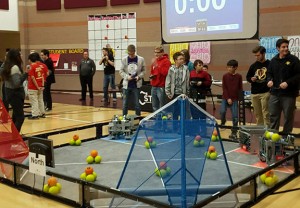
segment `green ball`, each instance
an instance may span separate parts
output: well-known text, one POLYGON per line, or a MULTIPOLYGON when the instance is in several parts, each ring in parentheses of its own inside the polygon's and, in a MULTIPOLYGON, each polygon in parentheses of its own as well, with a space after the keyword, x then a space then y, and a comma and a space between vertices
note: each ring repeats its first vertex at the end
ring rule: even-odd
POLYGON ((156 141, 152 141, 152 143, 150 143, 150 147, 153 148, 155 148, 157 144, 156 141))
POLYGON ((218 139, 218 137, 214 135, 211 136, 211 141, 214 142, 216 142, 218 139))
POLYGON ((205 152, 204 155, 205 157, 209 159, 210 157, 210 153, 209 152, 205 152))
POLYGON ((95 180, 95 176, 92 174, 90 174, 86 176, 86 181, 90 182, 94 182, 95 180))
POLYGON ((215 160, 217 159, 217 152, 211 152, 210 155, 210 159, 215 160))
POLYGON ((205 146, 205 144, 204 140, 200 140, 199 142, 200 146, 205 146))
POLYGON ((199 147, 200 146, 200 142, 196 140, 193 141, 193 146, 195 147, 199 147))
POLYGON ((95 172, 93 172, 93 175, 96 181, 97 178, 97 173, 95 172))
POLYGON ((87 175, 86 174, 85 172, 80 175, 80 179, 85 180, 86 180, 87 175))
POLYGON ((50 186, 49 188, 48 184, 45 184, 43 188, 43 191, 47 193, 49 192, 50 186))
POLYGON ((60 193, 60 191, 62 187, 63 186, 59 183, 57 183, 56 186, 58 187, 59 191, 60 193))
POLYGON ((271 139, 271 138, 273 134, 274 133, 266 131, 265 135, 266 139, 269 139, 267 140, 271 139))
POLYGON ((272 187, 273 186, 275 182, 273 178, 274 177, 266 177, 265 182, 265 183, 268 187, 272 187))
POLYGON ((277 133, 273 133, 271 137, 271 140, 274 142, 278 142, 280 139, 280 135, 277 133))
POLYGON ((150 149, 150 143, 147 141, 146 140, 144 144, 147 149, 150 149))
POLYGON ((158 168, 154 168, 156 169, 154 171, 157 176, 161 175, 160 174, 158 168))
POLYGON ((81 140, 77 139, 79 140, 76 140, 75 144, 78 146, 82 145, 81 144, 81 140))
POLYGON ((92 156, 88 156, 86 159, 86 161, 88 164, 92 164, 94 162, 94 158, 92 156))
POLYGON ((162 179, 163 178, 167 176, 167 171, 163 169, 160 169, 159 171, 159 175, 162 179))
POLYGON ((167 175, 170 175, 171 173, 171 168, 169 167, 166 168, 167 175))
POLYGON ((75 142, 72 138, 69 142, 69 144, 73 146, 74 144, 75 146, 75 142))
POLYGON ((265 183, 266 176, 267 175, 263 174, 261 176, 260 174, 260 179, 262 183, 265 183))
POLYGON ((167 120, 167 116, 162 116, 162 120, 167 120))
POLYGON ((59 188, 57 186, 53 186, 49 188, 49 193, 55 195, 59 193, 59 188))
POLYGON ((102 159, 102 157, 98 155, 94 158, 96 164, 97 163, 101 163, 102 159))

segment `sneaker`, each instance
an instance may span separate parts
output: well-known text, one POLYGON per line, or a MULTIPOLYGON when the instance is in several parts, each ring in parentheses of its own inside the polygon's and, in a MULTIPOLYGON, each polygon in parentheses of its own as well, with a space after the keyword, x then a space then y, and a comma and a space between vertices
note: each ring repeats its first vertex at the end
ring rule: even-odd
POLYGON ((34 120, 39 119, 39 116, 29 116, 28 119, 30 120, 34 120))
POLYGON ((87 99, 80 98, 79 101, 85 101, 87 99))
POLYGON ((117 102, 117 98, 113 98, 113 102, 116 103, 117 102))
POLYGON ((53 109, 51 108, 45 108, 45 111, 51 111, 53 109))
POLYGON ((43 114, 38 117, 40 118, 46 118, 46 116, 47 115, 43 114))

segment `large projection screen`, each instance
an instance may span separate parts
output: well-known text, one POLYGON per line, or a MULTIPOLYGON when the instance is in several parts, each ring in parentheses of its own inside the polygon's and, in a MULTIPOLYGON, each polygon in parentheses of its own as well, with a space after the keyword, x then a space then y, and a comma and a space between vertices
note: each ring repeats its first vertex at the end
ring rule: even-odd
POLYGON ((258 0, 161 0, 161 7, 162 43, 190 42, 195 41, 218 40, 248 39, 257 38, 258 22, 258 0))

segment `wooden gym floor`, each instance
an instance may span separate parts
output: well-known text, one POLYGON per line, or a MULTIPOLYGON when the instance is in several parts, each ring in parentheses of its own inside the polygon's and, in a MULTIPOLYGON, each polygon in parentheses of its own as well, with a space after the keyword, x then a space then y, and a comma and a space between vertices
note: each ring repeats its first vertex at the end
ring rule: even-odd
MULTIPOLYGON (((83 103, 77 101, 79 96, 77 95, 63 94, 64 99, 77 104, 75 105, 60 103, 55 103, 52 111, 47 112, 47 118, 36 120, 30 120, 26 119, 22 128, 21 134, 27 136, 50 132, 55 130, 62 129, 79 127, 83 125, 96 123, 102 121, 107 121, 111 120, 112 116, 116 114, 121 114, 121 109, 120 111, 122 101, 120 100, 115 104, 110 103, 107 107, 101 102, 99 97, 95 97, 98 101, 83 103)), ((53 207, 58 208, 70 207, 48 199, 34 195, 28 194, 0 183, 0 201, 1 207, 12 208, 20 207, 27 208, 49 208, 53 207)), ((293 191, 284 193, 274 194, 268 197, 253 207, 256 208, 268 208, 295 207, 295 208, 300 206, 300 202, 298 202, 299 191, 293 191)), ((70 138, 75 133, 73 132, 62 135, 48 137, 54 141, 54 145, 60 145, 69 142, 70 138)), ((276 192, 281 192, 287 190, 296 189, 300 189, 300 176, 283 187, 276 192)), ((84 130, 80 130, 81 139, 95 137, 95 129, 88 129, 84 130)), ((63 102, 60 95, 54 95, 54 102, 63 102)), ((228 138, 230 131, 226 130, 221 132, 223 138, 228 138)), ((294 133, 299 133, 300 131, 297 127, 294 133)), ((108 132, 104 129, 104 134, 108 132)), ((135 112, 131 112, 132 115, 135 112)), ((147 113, 143 113, 145 116, 147 113)))

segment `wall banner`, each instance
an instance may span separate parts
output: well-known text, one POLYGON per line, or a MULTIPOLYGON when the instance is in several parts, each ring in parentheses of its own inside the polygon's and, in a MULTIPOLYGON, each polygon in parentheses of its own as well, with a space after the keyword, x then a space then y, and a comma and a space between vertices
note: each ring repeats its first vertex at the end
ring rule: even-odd
POLYGON ((271 36, 269 37, 261 37, 260 40, 260 45, 265 47, 266 49, 266 59, 267 59, 271 60, 274 56, 278 54, 278 52, 276 48, 276 43, 278 39, 282 38, 282 36, 271 36))
POLYGON ((191 42, 190 45, 189 49, 190 57, 190 61, 193 62, 197 59, 199 59, 203 61, 203 63, 208 64, 210 63, 211 57, 211 49, 210 51, 211 46, 210 41, 205 41, 207 42, 191 42))

